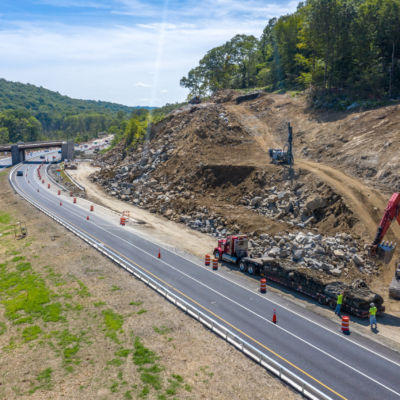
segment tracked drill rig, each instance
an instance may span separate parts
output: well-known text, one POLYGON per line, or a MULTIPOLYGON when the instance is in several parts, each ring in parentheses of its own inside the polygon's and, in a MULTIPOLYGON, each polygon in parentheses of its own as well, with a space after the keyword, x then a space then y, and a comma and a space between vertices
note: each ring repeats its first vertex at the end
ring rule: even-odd
POLYGON ((284 148, 282 149, 274 149, 270 148, 269 151, 270 158, 272 163, 277 164, 289 165, 290 166, 294 164, 293 151, 292 152, 293 135, 292 128, 290 124, 290 122, 288 122, 288 141, 284 148))

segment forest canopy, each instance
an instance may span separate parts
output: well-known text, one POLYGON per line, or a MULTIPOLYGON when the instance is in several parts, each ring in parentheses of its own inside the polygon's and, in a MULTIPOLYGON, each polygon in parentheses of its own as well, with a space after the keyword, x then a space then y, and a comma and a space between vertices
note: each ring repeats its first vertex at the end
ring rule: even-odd
POLYGON ((43 88, 28 84, 18 83, 0 79, 0 143, 23 141, 30 142, 45 139, 73 139, 78 142, 87 140, 96 136, 101 132, 107 132, 117 134, 124 132, 129 119, 142 111, 148 113, 149 109, 137 107, 130 107, 108 102, 85 100, 77 100, 43 88))
POLYGON ((331 92, 337 96, 343 95, 359 98, 377 99, 398 97, 400 93, 400 0, 308 0, 300 3, 295 13, 268 20, 260 38, 239 34, 224 44, 209 50, 196 67, 190 70, 187 75, 181 79, 180 85, 190 90, 189 97, 209 95, 220 89, 243 89, 262 87, 272 91, 282 89, 311 89, 311 93, 317 97, 331 92))

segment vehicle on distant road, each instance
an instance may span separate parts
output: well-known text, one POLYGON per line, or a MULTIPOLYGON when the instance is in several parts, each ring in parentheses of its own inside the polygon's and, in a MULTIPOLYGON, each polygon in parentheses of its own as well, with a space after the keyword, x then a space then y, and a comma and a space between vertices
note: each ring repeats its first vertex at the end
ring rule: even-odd
POLYGON ((23 171, 19 170, 18 172, 17 170, 17 176, 23 176, 23 171))
POLYGON ((45 156, 44 155, 40 155, 40 159, 45 159, 45 156))

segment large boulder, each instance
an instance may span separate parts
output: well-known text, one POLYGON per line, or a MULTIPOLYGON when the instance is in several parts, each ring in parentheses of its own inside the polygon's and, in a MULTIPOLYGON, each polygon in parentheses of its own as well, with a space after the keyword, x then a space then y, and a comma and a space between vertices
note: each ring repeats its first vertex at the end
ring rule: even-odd
POLYGON ((314 212, 314 211, 325 207, 326 205, 326 201, 322 198, 320 196, 316 196, 316 195, 311 197, 306 201, 305 205, 306 209, 310 211, 310 212, 314 212))

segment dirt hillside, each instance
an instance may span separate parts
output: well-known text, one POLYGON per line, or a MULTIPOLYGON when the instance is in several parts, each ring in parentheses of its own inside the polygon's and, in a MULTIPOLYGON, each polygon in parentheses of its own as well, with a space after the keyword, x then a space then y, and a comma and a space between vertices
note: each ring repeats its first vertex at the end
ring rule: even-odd
MULTIPOLYGON (((121 145, 98 160, 102 170, 92 176, 93 181, 100 184, 111 195, 216 237, 241 232, 249 235, 253 255, 268 255, 292 260, 317 271, 322 275, 333 276, 347 282, 361 277, 376 290, 386 291, 393 273, 393 265, 384 267, 368 257, 365 247, 373 238, 390 194, 399 188, 400 161, 398 152, 400 120, 396 112, 399 106, 395 105, 369 111, 334 113, 319 113, 308 109, 304 97, 261 93, 256 99, 237 104, 235 92, 222 92, 206 103, 186 106, 173 112, 153 128, 149 140, 133 151, 125 151, 121 145), (295 167, 291 169, 271 164, 268 154, 269 147, 283 147, 287 136, 287 124, 290 120, 294 131, 295 167), (300 233, 308 234, 311 241, 300 243, 293 239, 300 233)), ((400 237, 400 229, 394 225, 387 238, 393 240, 400 237)))

